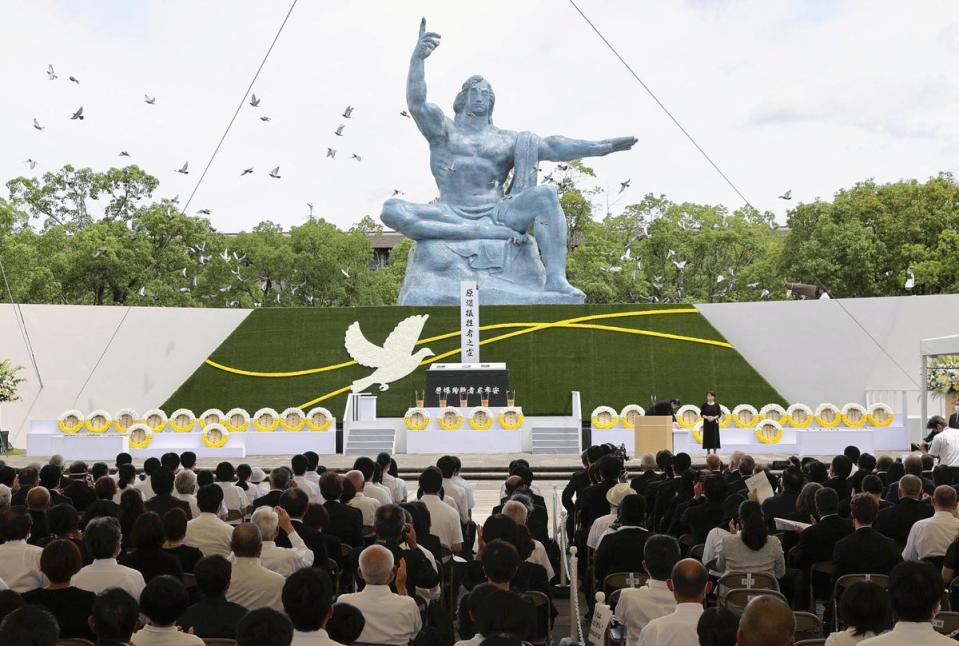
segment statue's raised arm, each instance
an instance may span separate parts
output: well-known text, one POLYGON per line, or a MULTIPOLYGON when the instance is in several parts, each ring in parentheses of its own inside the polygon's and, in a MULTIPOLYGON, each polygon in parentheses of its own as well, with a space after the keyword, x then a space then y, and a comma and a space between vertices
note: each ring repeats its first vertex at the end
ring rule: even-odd
POLYGON ((427 92, 425 79, 424 62, 439 44, 441 36, 434 32, 426 32, 426 19, 422 18, 420 25, 417 43, 411 58, 407 84, 407 101, 410 114, 420 130, 429 141, 445 136, 445 116, 439 107, 426 101, 427 92))
POLYGON ((557 161, 569 161, 586 157, 602 156, 612 153, 631 149, 638 139, 631 136, 594 141, 579 140, 560 136, 547 136, 540 141, 539 156, 540 160, 557 161))

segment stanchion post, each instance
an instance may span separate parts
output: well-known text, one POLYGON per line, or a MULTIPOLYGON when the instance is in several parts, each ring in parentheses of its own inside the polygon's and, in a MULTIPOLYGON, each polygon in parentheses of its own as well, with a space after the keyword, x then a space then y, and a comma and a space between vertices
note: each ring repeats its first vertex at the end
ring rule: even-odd
POLYGON ((569 548, 570 559, 569 557, 570 605, 570 641, 574 643, 583 644, 581 622, 579 613, 578 590, 578 566, 577 547, 573 546, 569 548))

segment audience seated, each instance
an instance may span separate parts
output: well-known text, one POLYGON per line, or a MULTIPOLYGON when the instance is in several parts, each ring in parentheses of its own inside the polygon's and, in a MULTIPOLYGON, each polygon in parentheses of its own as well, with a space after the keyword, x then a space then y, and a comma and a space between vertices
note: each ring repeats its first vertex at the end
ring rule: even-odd
POLYGON ((27 510, 32 519, 31 534, 28 543, 36 546, 40 546, 46 543, 51 534, 47 517, 47 513, 50 505, 50 493, 44 486, 36 486, 29 491, 26 498, 27 510))
POLYGON ((708 476, 703 480, 695 483, 693 499, 683 511, 678 524, 681 531, 688 532, 691 536, 693 544, 704 543, 709 532, 713 528, 722 520, 724 514, 723 503, 727 496, 727 484, 721 474, 716 473, 708 476))
POLYGON ((878 635, 890 629, 892 625, 892 611, 888 594, 878 584, 867 581, 859 581, 845 590, 839 604, 839 614, 847 629, 830 634, 826 642, 826 646, 854 646, 862 641, 878 635))
POLYGON ((0 621, 1 623, 4 617, 15 610, 24 606, 25 602, 20 594, 10 589, 0 590, 0 621))
POLYGON ((939 609, 942 586, 939 574, 931 564, 911 561, 906 561, 895 566, 891 571, 889 586, 889 597, 896 622, 891 631, 859 642, 862 646, 941 645, 946 646, 955 643, 949 636, 937 634, 931 621, 939 609))
MULTIPOLYGON (((267 507, 259 507, 254 511, 250 522, 258 529, 262 540, 260 558, 261 565, 267 569, 286 577, 300 569, 314 565, 314 555, 293 527, 288 514, 282 507, 271 508, 267 507), (275 541, 281 528, 292 546, 290 548, 278 547, 275 541)), ((323 562, 318 566, 325 567, 327 563, 323 562)))
POLYGON ((768 498, 762 502, 762 511, 770 531, 775 531, 775 518, 788 518, 797 511, 797 503, 804 484, 804 477, 802 471, 793 465, 784 469, 780 479, 781 491, 773 496, 768 498))
MULTIPOLYGON (((532 531, 529 527, 528 523, 530 510, 526 503, 523 499, 516 499, 512 500, 508 500, 500 506, 500 513, 512 520, 519 526, 525 526, 532 536, 532 531)), ((528 561, 542 566, 546 572, 547 580, 551 581, 555 574, 547 552, 546 548, 542 542, 533 537, 532 539, 533 547, 533 552, 527 559, 528 561)), ((531 500, 527 498, 526 501, 531 500)))
POLYGON ((229 555, 233 531, 232 527, 220 519, 217 515, 223 501, 223 490, 218 486, 211 484, 200 488, 197 493, 197 504, 200 511, 199 515, 188 522, 184 543, 201 551, 204 556, 220 555, 225 556, 229 555))
POLYGON ((328 634, 325 628, 332 613, 332 604, 333 586, 327 574, 316 568, 306 568, 298 571, 288 577, 283 587, 282 595, 283 609, 294 626, 293 646, 329 646, 337 644, 328 634))
POLYGON ((97 636, 96 646, 117 646, 130 643, 133 634, 137 627, 139 616, 139 606, 137 600, 122 588, 110 588, 97 595, 93 605, 92 613, 89 620, 90 627, 97 636))
POLYGON ((87 620, 91 613, 95 597, 93 592, 82 590, 71 585, 71 578, 79 572, 82 566, 80 551, 72 541, 57 539, 46 545, 41 555, 40 567, 50 584, 43 588, 39 588, 23 593, 24 603, 45 606, 56 617, 60 631, 59 638, 78 638, 94 640, 95 636, 89 626, 87 620))
POLYGON ((911 474, 902 476, 895 484, 898 491, 896 503, 891 507, 880 511, 877 517, 877 529, 886 536, 893 539, 901 549, 905 547, 910 531, 917 521, 931 517, 935 512, 931 505, 919 499, 923 493, 923 486, 919 477, 911 474))
POLYGON ((735 614, 724 608, 714 607, 705 609, 697 624, 698 646, 736 646, 739 619, 735 614))
POLYGON ((340 595, 339 600, 357 607, 364 614, 365 626, 358 641, 363 642, 404 646, 416 636, 422 626, 422 621, 416 602, 407 595, 405 562, 401 561, 394 567, 393 552, 380 545, 373 545, 364 549, 359 558, 359 572, 366 585, 361 592, 340 595), (388 585, 395 580, 397 593, 393 592, 388 585))
MULTIPOLYGON (((481 544, 479 560, 484 580, 504 590, 512 590, 512 581, 516 576, 521 564, 520 555, 512 544, 498 538, 481 544)), ((458 611, 458 626, 461 639, 466 640, 475 636, 476 628, 474 624, 476 613, 474 606, 476 602, 470 594, 461 599, 458 611)), ((550 620, 546 617, 539 617, 531 602, 524 598, 519 606, 526 618, 527 633, 521 637, 533 638, 538 634, 545 634, 545 621, 550 620), (543 629, 539 629, 542 620, 543 629)))
POLYGON ((775 536, 769 536, 767 526, 759 503, 751 500, 740 503, 737 520, 730 525, 731 534, 723 538, 717 561, 717 570, 722 573, 731 572, 744 572, 768 574, 779 580, 785 573, 785 559, 780 541, 775 536))
POLYGON ((406 569, 407 594, 412 597, 416 594, 416 588, 431 590, 441 582, 435 562, 431 561, 429 552, 418 547, 415 531, 406 521, 406 512, 400 507, 391 503, 379 507, 376 511, 374 521, 376 536, 376 543, 391 551, 395 563, 404 562, 406 569))
POLYGON ((663 535, 653 535, 645 541, 643 549, 643 567, 650 577, 643 587, 622 589, 615 610, 615 615, 626 628, 626 646, 634 646, 638 643, 640 632, 652 620, 672 613, 676 606, 676 600, 667 583, 674 566, 680 561, 681 553, 679 545, 674 537, 663 535))
POLYGON ((268 492, 253 501, 253 507, 256 508, 263 506, 276 507, 279 503, 280 497, 284 491, 288 489, 293 478, 290 470, 285 467, 278 467, 271 470, 269 475, 270 487, 268 492))
POLYGON ((637 642, 638 646, 663 646, 693 644, 698 643, 697 624, 704 610, 703 605, 706 595, 712 590, 712 584, 708 579, 707 571, 701 563, 692 559, 685 559, 676 563, 667 582, 667 586, 673 594, 676 606, 672 613, 653 619, 642 628, 637 642))
POLYGON ((640 462, 639 466, 640 474, 634 477, 630 481, 630 485, 638 494, 643 495, 647 487, 650 482, 659 480, 662 475, 656 472, 657 466, 655 458, 652 454, 647 453, 639 457, 640 462))
POLYGON ((82 542, 82 535, 79 525, 79 514, 72 505, 62 504, 52 507, 48 513, 48 518, 51 534, 47 539, 47 543, 53 540, 60 539, 68 540, 74 543, 80 551, 83 565, 87 565, 93 561, 82 542))
POLYGON ((888 575, 889 571, 901 560, 900 551, 894 540, 883 535, 872 527, 878 512, 878 502, 869 494, 862 493, 852 496, 850 507, 855 532, 837 541, 835 545, 833 559, 833 581, 846 574, 879 574, 888 575))
POLYGON ((408 494, 406 483, 398 477, 396 463, 388 453, 382 452, 376 457, 376 464, 380 470, 381 478, 381 484, 389 489, 394 503, 398 504, 406 501, 408 494))
POLYGON ((39 472, 39 484, 44 487, 49 491, 51 499, 50 504, 53 506, 61 504, 73 505, 73 500, 63 494, 60 489, 63 477, 62 466, 58 466, 53 464, 48 464, 41 468, 39 472))
POLYGON ((248 612, 245 607, 226 599, 226 593, 231 584, 232 566, 224 556, 215 555, 200 559, 197 563, 194 571, 197 589, 201 595, 198 602, 188 607, 176 622, 184 632, 191 632, 200 638, 234 638, 238 621, 248 612))
POLYGON ((330 638, 335 642, 342 644, 352 644, 358 640, 365 626, 365 618, 357 607, 339 601, 332 606, 331 615, 326 625, 326 630, 330 638))
POLYGON ((615 486, 624 470, 622 460, 611 455, 604 455, 598 462, 598 472, 601 479, 598 483, 588 486, 578 495, 576 503, 576 513, 579 526, 585 530, 577 543, 584 547, 586 543, 588 530, 597 519, 610 513, 610 506, 606 493, 615 486))
POLYGON ((119 521, 122 533, 122 545, 123 549, 127 549, 130 545, 132 538, 132 532, 133 526, 136 521, 142 514, 146 513, 146 508, 142 497, 131 491, 127 491, 121 496, 121 500, 118 511, 117 518, 119 521))
POLYGON ((363 543, 362 533, 363 525, 363 514, 359 509, 344 504, 339 501, 343 491, 342 477, 334 472, 325 472, 320 479, 321 494, 324 500, 323 505, 330 517, 325 531, 339 538, 342 544, 354 547, 361 547, 363 543))
POLYGON ((587 537, 586 542, 587 547, 594 551, 598 548, 601 536, 603 536, 608 528, 616 521, 619 513, 619 506, 626 497, 633 495, 637 495, 634 489, 627 483, 617 483, 607 491, 605 495, 609 508, 609 513, 595 519, 590 526, 587 537))
POLYGON ((187 514, 188 519, 192 518, 192 512, 189 501, 181 499, 173 495, 175 480, 174 472, 165 467, 160 467, 151 476, 151 486, 154 492, 154 496, 145 502, 146 509, 155 513, 162 517, 169 509, 180 508, 187 514))
POLYGON ((840 500, 849 499, 852 493, 852 487, 848 479, 854 465, 846 455, 838 455, 833 458, 830 468, 830 478, 823 485, 836 491, 840 500))
POLYGON ((184 544, 188 523, 187 514, 180 508, 174 508, 166 512, 162 517, 162 521, 164 541, 162 547, 164 552, 177 558, 184 573, 193 573, 196 564, 203 556, 202 552, 197 548, 184 544))
POLYGON ((791 609, 777 597, 760 594, 749 601, 740 620, 736 646, 791 646, 794 642, 794 634, 796 626, 796 621, 791 609))
MULTIPOLYGON (((335 561, 340 558, 339 538, 325 535, 320 529, 309 526, 303 521, 311 505, 310 500, 307 493, 297 488, 290 488, 281 495, 279 505, 288 515, 290 520, 293 531, 302 540, 313 556, 312 564, 316 567, 327 568, 327 557, 333 557, 335 561)), ((276 540, 277 547, 292 548, 291 536, 282 528, 276 540)), ((320 503, 314 503, 324 514, 328 522, 328 515, 320 503)))
POLYGON ((183 576, 183 569, 178 558, 162 549, 165 539, 162 519, 155 512, 148 512, 138 517, 134 524, 130 541, 131 549, 119 559, 120 564, 130 567, 138 571, 143 575, 144 581, 148 582, 157 576, 170 575, 182 582, 183 576))
POLYGON ((233 556, 233 563, 230 586, 227 592, 227 599, 250 610, 263 607, 282 609, 281 598, 284 576, 264 567, 261 563, 262 541, 258 528, 251 523, 243 523, 234 528, 230 544, 233 556))
POLYGON ((937 567, 940 567, 947 550, 959 534, 959 518, 956 518, 957 492, 952 486, 942 485, 935 489, 933 497, 934 516, 917 521, 910 529, 902 556, 904 560, 915 560, 938 559, 937 567))
POLYGON ((619 506, 617 522, 612 525, 600 542, 593 561, 593 571, 596 582, 601 586, 607 575, 616 572, 642 572, 644 561, 644 546, 651 534, 642 526, 646 513, 644 497, 634 494, 626 497, 619 506))
POLYGON ((121 551, 121 529, 118 519, 106 517, 94 519, 86 527, 83 539, 88 551, 94 559, 92 563, 84 567, 73 577, 72 582, 78 588, 96 593, 115 587, 125 590, 134 598, 138 598, 145 585, 144 579, 139 571, 118 563, 117 558, 121 551))
MULTIPOLYGON (((922 491, 927 495, 932 496, 935 486, 932 480, 926 478, 923 474, 922 458, 914 454, 910 454, 904 458, 901 464, 896 463, 890 468, 889 472, 890 476, 901 467, 904 474, 913 475, 920 479, 922 491)), ((887 485, 884 498, 893 503, 898 502, 900 490, 898 486, 898 481, 902 476, 901 472, 895 480, 891 478, 887 485)))
POLYGON ((57 621, 53 614, 45 607, 36 605, 27 605, 9 613, 0 624, 0 644, 12 646, 55 646, 58 640, 59 628, 57 621))
POLYGON ((358 470, 351 470, 346 473, 344 477, 346 482, 352 487, 352 494, 346 502, 347 505, 359 510, 362 514, 364 535, 368 535, 372 533, 373 518, 376 508, 380 505, 379 501, 375 498, 368 496, 364 493, 365 485, 364 477, 362 472, 358 470))
POLYGON ((228 515, 227 522, 235 525, 240 523, 243 516, 247 511, 248 503, 245 492, 234 483, 236 474, 235 469, 231 463, 225 461, 218 464, 215 471, 216 485, 222 489, 224 495, 223 499, 228 515))
POLYGON ((514 592, 502 589, 492 582, 478 585, 470 594, 470 607, 469 614, 476 634, 471 638, 457 641, 455 646, 475 646, 481 644, 487 636, 506 633, 519 637, 525 635, 532 634, 533 627, 529 625, 530 617, 525 610, 525 600, 514 592))
MULTIPOLYGON (((353 469, 359 471, 363 474, 364 484, 363 491, 365 495, 376 500, 379 505, 392 504, 392 494, 387 488, 377 484, 374 479, 376 471, 376 463, 370 458, 361 455, 354 462, 353 469)), ((455 465, 451 464, 450 472, 451 476, 455 471, 455 465)), ((468 509, 464 491, 464 496, 463 500, 464 508, 468 509)), ((451 483, 451 486, 461 490, 460 486, 451 483)))
POLYGON ((28 544, 33 520, 26 509, 20 506, 14 506, 0 514, 0 536, 4 540, 0 547, 0 578, 10 590, 20 593, 47 586, 48 582, 40 567, 42 548, 28 544))
POLYGON ((292 624, 286 615, 272 608, 259 608, 246 614, 237 626, 236 637, 236 646, 289 646, 292 642, 294 629, 292 624))
POLYGON ((431 521, 431 533, 437 536, 442 546, 457 554, 461 552, 463 543, 462 527, 459 520, 459 514, 454 508, 446 504, 439 496, 442 486, 442 474, 437 467, 429 467, 420 474, 419 484, 422 494, 420 501, 426 505, 431 521))
POLYGON ((148 620, 148 624, 134 634, 131 641, 138 646, 203 646, 204 642, 200 637, 178 630, 176 621, 186 610, 189 604, 189 596, 181 581, 171 576, 164 575, 156 577, 149 581, 140 596, 140 611, 148 620))
POLYGON ((811 566, 816 563, 832 561, 836 543, 841 539, 853 533, 854 529, 852 522, 838 516, 839 498, 835 489, 824 487, 815 492, 815 503, 819 517, 818 522, 800 532, 798 544, 791 552, 791 564, 800 570, 801 575, 798 579, 794 599, 794 605, 805 608, 807 604, 800 601, 808 593, 810 577, 814 586, 815 598, 831 599, 831 577, 817 573, 810 574, 811 566))
POLYGON ((306 478, 306 473, 309 467, 309 459, 304 455, 296 455, 291 459, 292 479, 296 484, 297 487, 305 491, 309 496, 311 501, 322 502, 323 500, 317 483, 310 478, 306 478))

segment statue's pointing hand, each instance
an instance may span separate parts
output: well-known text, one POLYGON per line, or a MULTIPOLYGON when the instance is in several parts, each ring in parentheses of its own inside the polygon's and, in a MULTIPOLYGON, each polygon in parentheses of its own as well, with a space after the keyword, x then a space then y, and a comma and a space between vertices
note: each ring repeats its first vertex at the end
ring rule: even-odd
POLYGON ((610 146, 610 152, 616 152, 630 150, 638 141, 636 137, 628 136, 630 137, 619 137, 605 140, 610 146))
POLYGON ((440 43, 441 36, 434 32, 426 32, 426 21, 424 17, 420 22, 418 41, 414 53, 414 57, 422 59, 426 59, 440 43))

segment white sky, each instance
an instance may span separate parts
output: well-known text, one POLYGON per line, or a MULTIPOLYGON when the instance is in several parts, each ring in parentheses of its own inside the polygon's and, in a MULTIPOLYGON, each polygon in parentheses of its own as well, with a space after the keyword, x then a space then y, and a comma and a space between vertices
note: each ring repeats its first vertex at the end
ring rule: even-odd
MULTIPOLYGON (((428 201, 438 194, 427 167, 427 147, 411 121, 398 115, 405 106, 405 75, 421 15, 444 42, 427 62, 428 98, 448 111, 461 82, 473 72, 487 76, 496 91, 495 122, 505 128, 596 139, 633 133, 640 140, 633 151, 591 161, 601 185, 615 192, 623 179, 633 179, 627 198, 638 200, 649 191, 672 199, 740 206, 739 199, 628 74, 567 2, 561 0, 407 1, 333 2, 301 0, 254 88, 263 107, 243 109, 189 211, 211 208, 213 225, 226 232, 247 229, 265 218, 288 227, 302 222, 312 201, 316 214, 345 227, 369 213, 375 217, 394 187, 405 191, 406 199, 428 201), (348 103, 356 107, 351 121, 339 116, 348 103), (279 164, 282 180, 269 179, 267 171, 279 164), (327 145, 339 149, 335 161, 324 158, 327 145), (338 123, 347 123, 344 138, 332 135, 338 123), (257 169, 253 176, 238 177, 247 165, 257 169)), ((797 200, 811 200, 871 176, 883 182, 956 170, 959 157, 959 92, 955 63, 959 58, 959 4, 945 1, 813 0, 690 1, 578 0, 581 7, 758 209, 773 209, 781 221, 789 204, 775 197, 789 187, 797 200)), ((68 163, 100 169, 120 163, 119 150, 128 150, 137 164, 160 179, 160 196, 189 195, 290 4, 284 0, 97 0, 7 0, 0 21, 0 72, 6 89, 1 107, 0 179, 30 173, 23 159, 37 159, 36 175, 68 163), (69 115, 82 104, 86 120, 70 122, 69 115), (44 71, 52 63, 61 78, 49 82, 44 71), (172 172, 189 160, 189 176, 172 172), (34 116, 47 128, 40 133, 31 127, 34 116), (144 92, 158 99, 153 107, 143 103, 144 92)))

